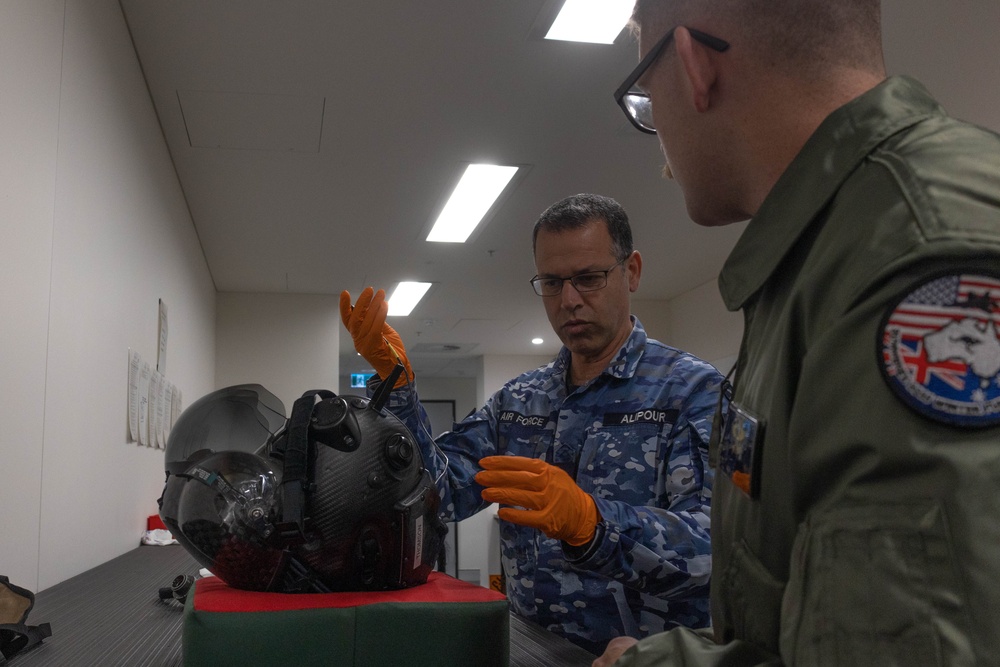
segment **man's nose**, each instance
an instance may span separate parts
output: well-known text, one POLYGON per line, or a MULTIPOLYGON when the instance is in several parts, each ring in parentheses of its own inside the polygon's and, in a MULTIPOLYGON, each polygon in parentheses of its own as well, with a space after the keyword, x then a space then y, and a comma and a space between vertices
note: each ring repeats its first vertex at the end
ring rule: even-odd
POLYGON ((583 299, 580 293, 572 283, 571 281, 567 280, 563 283, 560 295, 561 303, 564 308, 572 309, 581 304, 583 299))

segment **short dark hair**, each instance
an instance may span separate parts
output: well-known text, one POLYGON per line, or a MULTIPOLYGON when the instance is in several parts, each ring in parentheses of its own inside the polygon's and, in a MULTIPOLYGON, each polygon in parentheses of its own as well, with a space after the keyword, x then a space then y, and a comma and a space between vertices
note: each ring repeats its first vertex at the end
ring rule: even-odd
POLYGON ((622 206, 612 198, 594 194, 577 194, 557 202, 544 211, 535 224, 533 232, 532 247, 534 255, 538 231, 558 232, 581 228, 596 221, 603 221, 607 228, 611 239, 611 252, 618 261, 626 260, 634 250, 631 230, 627 214, 622 206))
MULTIPOLYGON (((636 0, 630 25, 635 34, 650 22, 662 30, 681 25, 699 28, 711 32, 716 22, 723 21, 750 37, 745 41, 770 65, 789 72, 797 72, 811 79, 821 78, 826 72, 843 66, 880 73, 884 71, 881 28, 881 0, 636 0)), ((735 43, 734 35, 724 33, 717 36, 735 43)))

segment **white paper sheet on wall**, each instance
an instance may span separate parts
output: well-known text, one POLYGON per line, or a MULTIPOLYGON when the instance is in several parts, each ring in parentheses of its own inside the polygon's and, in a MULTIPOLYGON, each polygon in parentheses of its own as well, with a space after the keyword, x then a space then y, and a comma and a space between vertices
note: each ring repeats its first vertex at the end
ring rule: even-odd
POLYGON ((155 448, 159 448, 161 444, 162 402, 162 394, 164 379, 160 374, 156 387, 155 402, 151 402, 151 408, 155 410, 152 416, 151 427, 153 429, 151 433, 151 445, 155 448))
POLYGON ((139 378, 141 370, 141 358, 136 351, 129 349, 128 400, 129 442, 138 442, 139 438, 138 431, 139 427, 138 420, 138 416, 139 408, 138 404, 139 386, 139 378))
MULTIPOLYGON (((155 369, 134 349, 129 348, 127 441, 165 450, 171 429, 183 410, 181 391, 168 380, 164 374, 155 369)), ((161 342, 166 341, 161 330, 161 342)))
POLYGON ((159 301, 159 335, 157 365, 157 371, 163 375, 166 375, 167 339, 168 332, 167 317, 167 306, 161 298, 159 301))
POLYGON ((157 371, 153 371, 151 383, 150 396, 150 447, 159 448, 161 439, 162 403, 162 390, 163 376, 157 371))
POLYGON ((180 389, 174 385, 172 393, 171 416, 171 427, 172 429, 183 409, 182 400, 182 395, 180 389))
POLYGON ((143 361, 141 365, 138 388, 138 432, 140 444, 149 445, 149 393, 151 374, 151 369, 148 363, 143 361))
POLYGON ((165 449, 166 444, 169 431, 170 403, 172 392, 172 384, 164 377, 161 391, 161 395, 158 409, 160 416, 159 415, 160 432, 159 436, 161 449, 165 449))
POLYGON ((158 398, 158 432, 157 436, 160 449, 165 448, 166 418, 168 414, 168 410, 166 403, 169 396, 169 383, 165 377, 161 377, 160 395, 158 398))

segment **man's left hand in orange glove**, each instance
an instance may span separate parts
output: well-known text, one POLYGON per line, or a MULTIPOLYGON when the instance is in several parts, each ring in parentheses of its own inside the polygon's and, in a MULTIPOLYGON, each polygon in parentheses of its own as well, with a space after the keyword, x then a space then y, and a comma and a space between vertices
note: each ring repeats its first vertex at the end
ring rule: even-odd
POLYGON ((413 371, 398 333, 386 323, 388 307, 383 290, 374 291, 373 287, 366 287, 359 296, 356 304, 352 306, 349 292, 343 291, 340 296, 340 310, 344 325, 351 335, 357 352, 371 364, 383 381, 389 377, 397 362, 404 366, 405 371, 397 380, 393 388, 401 387, 414 379, 413 371))
POLYGON ((573 546, 582 546, 591 541, 600 517, 592 496, 582 490, 566 472, 541 460, 517 456, 492 456, 481 459, 479 463, 483 470, 475 476, 476 482, 485 487, 481 497, 486 501, 527 508, 522 510, 501 507, 498 513, 501 519, 521 525, 538 529, 551 538, 560 539, 573 546))

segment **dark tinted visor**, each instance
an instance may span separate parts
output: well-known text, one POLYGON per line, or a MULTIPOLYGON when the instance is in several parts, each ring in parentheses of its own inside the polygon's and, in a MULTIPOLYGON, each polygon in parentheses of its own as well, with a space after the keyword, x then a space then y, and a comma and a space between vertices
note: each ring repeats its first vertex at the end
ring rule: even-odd
POLYGON ((227 387, 205 395, 183 411, 171 431, 165 451, 165 470, 172 474, 182 473, 194 462, 214 452, 227 451, 257 452, 276 433, 286 424, 284 404, 275 396, 260 385, 247 384, 227 387))

